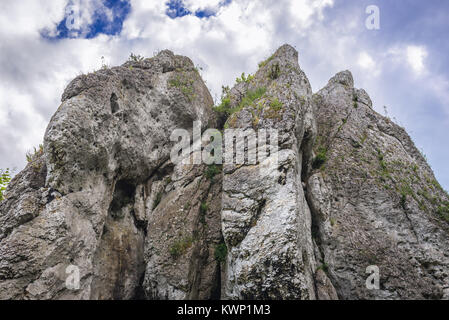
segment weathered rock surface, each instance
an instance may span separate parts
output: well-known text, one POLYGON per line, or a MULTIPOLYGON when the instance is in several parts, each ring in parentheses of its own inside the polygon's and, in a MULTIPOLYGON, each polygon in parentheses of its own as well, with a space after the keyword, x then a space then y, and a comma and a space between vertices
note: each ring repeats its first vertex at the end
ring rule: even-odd
POLYGON ((0 299, 39 299, 77 298, 86 299, 128 299, 144 296, 141 286, 145 272, 144 248, 148 222, 152 222, 152 207, 147 206, 147 198, 152 196, 149 181, 162 174, 170 153, 170 133, 176 128, 192 129, 192 122, 199 119, 205 127, 213 119, 212 98, 190 59, 163 51, 155 57, 138 62, 128 62, 121 66, 81 76, 72 81, 64 92, 61 105, 48 126, 44 140, 44 152, 13 180, 7 200, 0 204, 1 233, 0 260, 0 299), (81 281, 79 290, 67 290, 65 283, 67 265, 79 267, 81 281))
POLYGON ((403 129, 374 111, 368 94, 362 89, 355 89, 351 73, 344 71, 334 76, 324 88, 313 94, 307 77, 298 65, 298 52, 285 44, 263 63, 254 76, 242 79, 231 89, 225 91, 223 108, 213 111, 211 96, 190 59, 165 51, 150 59, 128 61, 124 65, 77 77, 67 87, 62 97, 62 103, 48 125, 43 147, 9 185, 5 201, 0 203, 0 299, 379 299, 449 299, 449 197, 436 180, 426 161, 403 129), (193 121, 201 121, 203 130, 212 127, 241 130, 247 135, 267 129, 269 139, 278 141, 279 153, 272 149, 265 160, 250 162, 248 155, 268 142, 263 139, 254 144, 242 140, 236 144, 248 151, 245 164, 207 165, 172 163, 170 135, 174 129, 186 129, 191 135, 193 121), (368 290, 365 284, 367 266, 378 266, 380 274, 380 288, 368 290), (80 274, 79 288, 67 288, 68 266, 77 266, 80 274))
POLYGON ((229 250, 226 273, 226 297, 234 299, 311 299, 315 298, 313 279, 315 264, 311 234, 311 218, 309 209, 304 196, 301 177, 303 168, 311 159, 310 150, 315 133, 311 101, 312 91, 306 76, 299 68, 297 52, 291 47, 286 45, 280 48, 254 76, 252 80, 237 86, 230 91, 232 107, 239 104, 253 92, 264 91, 262 95, 231 116, 227 123, 230 128, 253 129, 278 129, 279 153, 270 155, 266 160, 257 164, 224 165, 223 187, 222 220, 223 235, 229 250))
POLYGON ((307 182, 307 197, 314 216, 314 235, 321 251, 323 264, 327 266, 329 276, 341 299, 449 299, 449 233, 448 196, 436 181, 432 171, 403 128, 372 110, 371 100, 364 90, 354 89, 351 72, 344 71, 332 78, 327 85, 314 96, 315 113, 318 130, 317 142, 315 146, 316 153, 326 156, 326 163, 315 162, 316 169, 307 182), (365 269, 371 265, 378 266, 380 274, 380 290, 368 290, 364 284, 368 275, 365 269))
POLYGON ((148 227, 148 233, 145 246, 146 271, 144 285, 147 298, 152 299, 220 299, 221 264, 215 258, 216 247, 222 242, 220 223, 221 201, 221 174, 208 174, 205 165, 183 164, 177 164, 173 169, 172 174, 162 178, 156 177, 148 182, 147 188, 151 191, 147 207, 148 227))

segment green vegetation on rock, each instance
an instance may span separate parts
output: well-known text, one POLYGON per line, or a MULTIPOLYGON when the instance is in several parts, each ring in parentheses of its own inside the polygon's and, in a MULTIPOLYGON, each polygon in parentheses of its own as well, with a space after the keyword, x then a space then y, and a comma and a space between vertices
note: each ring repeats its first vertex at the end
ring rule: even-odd
POLYGON ((8 168, 4 170, 2 169, 0 169, 0 201, 3 201, 4 197, 3 195, 5 190, 6 190, 7 186, 11 180, 11 176, 10 171, 8 168))
POLYGON ((216 261, 222 263, 226 261, 227 251, 227 247, 225 243, 219 243, 215 248, 214 256, 216 261))
POLYGON ((318 148, 317 153, 314 159, 313 160, 312 165, 313 169, 317 169, 321 167, 327 160, 327 149, 324 147, 322 146, 318 148))
POLYGON ((193 84, 194 86, 194 79, 189 77, 187 73, 184 71, 179 71, 174 77, 168 80, 168 83, 169 87, 174 87, 178 88, 189 101, 193 101, 195 97, 194 89, 193 84))
POLYGON ((194 241, 193 237, 189 236, 175 241, 169 250, 170 255, 175 259, 186 253, 187 251, 192 245, 194 241))
POLYGON ((268 64, 274 57, 274 55, 271 56, 267 59, 263 61, 258 64, 259 68, 261 68, 268 64))
POLYGON ((239 83, 245 82, 243 83, 248 83, 254 79, 254 76, 250 74, 249 74, 246 78, 245 73, 242 73, 241 77, 237 78, 236 77, 236 81, 237 85, 239 83))
MULTIPOLYGON (((231 106, 231 102, 228 94, 224 91, 225 96, 222 98, 222 102, 218 106, 214 107, 214 111, 220 114, 224 114, 227 119, 235 113, 240 111, 244 108, 253 104, 257 100, 261 98, 266 92, 266 87, 260 87, 256 89, 248 91, 237 106, 233 108, 231 106)), ((229 123, 225 125, 225 128, 229 127, 229 123)))
POLYGON ((128 59, 129 62, 142 62, 145 58, 139 54, 135 55, 137 54, 131 53, 128 59))
POLYGON ((220 167, 214 164, 210 165, 209 165, 206 170, 205 173, 206 178, 212 181, 213 181, 215 176, 221 172, 221 171, 220 167))
POLYGON ((449 201, 444 201, 439 207, 438 205, 437 211, 438 215, 442 217, 446 222, 449 222, 449 201))
POLYGON ((43 154, 43 146, 41 143, 38 148, 34 147, 34 151, 32 152, 30 152, 30 151, 26 153, 26 158, 27 162, 31 162, 35 160, 35 159, 43 154))

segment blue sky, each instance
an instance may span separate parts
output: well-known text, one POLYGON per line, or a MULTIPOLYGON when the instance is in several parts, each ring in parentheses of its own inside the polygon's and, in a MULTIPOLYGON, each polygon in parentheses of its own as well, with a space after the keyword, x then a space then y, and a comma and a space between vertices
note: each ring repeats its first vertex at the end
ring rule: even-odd
POLYGON ((389 115, 394 121, 406 128, 418 147, 424 152, 438 179, 445 188, 449 190, 449 170, 446 163, 449 158, 447 131, 449 127, 449 59, 447 54, 449 47, 449 22, 446 17, 449 12, 449 0, 420 1, 416 0, 387 1, 365 0, 173 0, 167 1, 121 0, 20 0, 0 3, 0 132, 0 168, 11 167, 21 171, 25 164, 25 152, 42 142, 46 126, 59 104, 64 87, 78 74, 90 72, 100 68, 102 63, 118 65, 124 62, 131 52, 149 57, 159 50, 167 48, 190 57, 203 69, 202 74, 214 97, 219 98, 221 85, 231 85, 241 72, 252 73, 257 70, 257 64, 284 43, 291 43, 299 52, 300 65, 309 77, 314 91, 320 90, 336 72, 347 69, 352 71, 356 86, 363 88, 370 94, 376 111, 383 114, 385 105, 389 115), (367 5, 377 5, 380 10, 380 30, 368 30, 365 26, 367 5))
POLYGON ((56 25, 56 32, 51 33, 48 29, 43 29, 41 32, 42 37, 47 39, 54 40, 81 38, 90 39, 102 34, 114 36, 120 34, 123 26, 123 22, 127 17, 131 9, 131 3, 127 0, 108 0, 100 1, 99 5, 92 9, 89 13, 90 22, 77 24, 74 28, 72 23, 76 23, 74 19, 83 19, 82 15, 76 16, 77 12, 82 10, 82 2, 74 0, 68 2, 65 8, 65 14, 62 20, 56 25))

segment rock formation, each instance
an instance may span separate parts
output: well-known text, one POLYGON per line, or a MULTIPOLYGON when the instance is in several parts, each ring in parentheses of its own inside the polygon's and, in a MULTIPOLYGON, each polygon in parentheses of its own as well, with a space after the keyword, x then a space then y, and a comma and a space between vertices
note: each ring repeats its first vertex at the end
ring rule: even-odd
MULTIPOLYGON (((120 66, 77 77, 68 86, 62 96, 62 102, 46 130, 43 149, 9 185, 5 200, 0 203, 0 299, 449 299, 449 197, 436 180, 432 171, 405 131, 388 119, 374 112, 369 95, 362 89, 355 89, 350 71, 336 74, 323 89, 313 95, 308 79, 298 64, 298 52, 287 44, 262 63, 254 76, 244 77, 232 88, 225 90, 222 104, 214 111, 212 98, 191 60, 166 50, 149 59, 130 61, 120 66), (201 121, 203 132, 206 128, 253 130, 276 129, 278 145, 278 153, 270 152, 266 160, 255 163, 214 165, 170 162, 170 153, 173 145, 170 136, 174 129, 185 129, 192 135, 194 121, 201 121), (366 288, 367 266, 378 266, 380 289, 366 288), (79 288, 67 286, 68 265, 79 269, 79 288)), ((244 144, 248 153, 256 146, 244 144)))

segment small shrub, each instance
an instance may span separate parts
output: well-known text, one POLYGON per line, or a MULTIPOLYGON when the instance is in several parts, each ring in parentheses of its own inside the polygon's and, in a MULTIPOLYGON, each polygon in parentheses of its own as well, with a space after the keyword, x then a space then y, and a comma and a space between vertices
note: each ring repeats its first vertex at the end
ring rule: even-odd
POLYGON ((360 144, 362 144, 362 146, 365 142, 368 136, 368 134, 366 130, 363 132, 363 135, 361 139, 360 144))
POLYGON ((222 263, 226 261, 227 251, 227 247, 225 243, 219 243, 215 248, 214 256, 216 261, 217 261, 220 263, 222 263))
POLYGON ((194 90, 193 86, 194 80, 189 78, 186 74, 182 73, 183 74, 177 74, 172 78, 168 80, 168 85, 171 87, 175 87, 179 89, 183 94, 183 95, 191 101, 195 98, 194 90))
POLYGON ((388 170, 386 164, 384 160, 380 160, 380 162, 379 162, 381 167, 383 171, 387 171, 388 170))
POLYGON ((142 62, 145 58, 142 56, 138 54, 137 55, 133 53, 131 53, 128 59, 128 61, 133 62, 142 62))
POLYGON ((317 169, 321 167, 327 160, 327 149, 324 147, 319 147, 316 155, 312 163, 312 165, 313 169, 317 169))
POLYGON ((208 210, 208 206, 206 202, 202 202, 200 206, 200 212, 202 215, 206 215, 206 214, 208 210))
MULTIPOLYGON (((244 108, 251 105, 258 99, 262 97, 266 92, 266 87, 260 87, 255 90, 249 90, 242 99, 238 106, 231 108, 231 101, 229 95, 229 87, 223 87, 223 93, 221 103, 217 106, 213 108, 215 112, 224 117, 226 122, 234 113, 238 112, 244 108)), ((225 129, 229 128, 229 123, 225 123, 224 126, 225 129)))
POLYGON ((261 68, 268 64, 273 58, 275 56, 273 55, 271 56, 267 59, 263 61, 258 64, 259 68, 261 68))
POLYGON ((437 212, 439 216, 443 218, 445 221, 449 223, 449 205, 446 203, 445 205, 441 205, 437 208, 437 212))
POLYGON ((439 184, 437 180, 433 179, 432 181, 431 179, 431 184, 437 189, 441 191, 444 191, 440 184, 439 184))
POLYGON ((11 174, 9 169, 8 168, 4 170, 0 169, 0 202, 3 201, 4 197, 3 195, 8 185, 11 180, 11 174))
POLYGON ((242 82, 247 83, 254 79, 254 76, 250 74, 249 74, 246 78, 245 73, 242 73, 241 77, 240 78, 236 78, 236 82, 237 84, 242 83, 242 82))
POLYGON ((246 107, 250 105, 255 101, 263 96, 266 92, 266 88, 264 87, 260 87, 255 90, 251 90, 246 93, 246 94, 242 99, 239 105, 236 109, 238 109, 235 111, 239 111, 245 107, 246 107))
POLYGON ((270 101, 270 107, 275 110, 278 111, 282 108, 282 104, 276 97, 274 100, 270 101))
POLYGON ((202 224, 205 224, 206 222, 206 215, 208 211, 209 208, 207 203, 203 201, 200 205, 199 212, 200 214, 199 219, 202 224))
POLYGON ((231 104, 231 100, 229 96, 230 90, 229 86, 222 86, 222 92, 221 101, 219 105, 213 107, 213 110, 221 117, 227 118, 230 114, 231 104))
POLYGON ((170 255, 175 259, 181 256, 182 255, 192 246, 193 242, 193 238, 191 237, 186 237, 179 240, 175 241, 169 250, 170 255))
POLYGON ((41 143, 38 148, 34 147, 34 151, 32 152, 27 152, 26 155, 27 162, 31 162, 35 160, 35 159, 43 154, 43 146, 41 143))
POLYGON ((388 169, 386 163, 384 159, 384 156, 380 150, 378 148, 377 152, 377 156, 379 163, 380 167, 381 167, 383 175, 384 174, 388 174, 388 169))
POLYGON ((328 264, 324 262, 319 266, 317 267, 317 271, 321 269, 322 270, 326 273, 328 272, 328 264))
POLYGON ((265 117, 269 119, 281 119, 281 115, 279 111, 281 110, 283 106, 281 102, 276 98, 275 99, 270 101, 269 107, 265 112, 265 117))
POLYGON ((216 112, 228 114, 230 111, 230 103, 231 101, 229 97, 226 97, 222 99, 221 103, 217 106, 214 107, 214 109, 216 112))
POLYGON ((213 164, 211 165, 209 165, 206 170, 205 173, 206 178, 212 181, 213 181, 215 175, 219 174, 221 171, 219 167, 217 165, 213 164))

